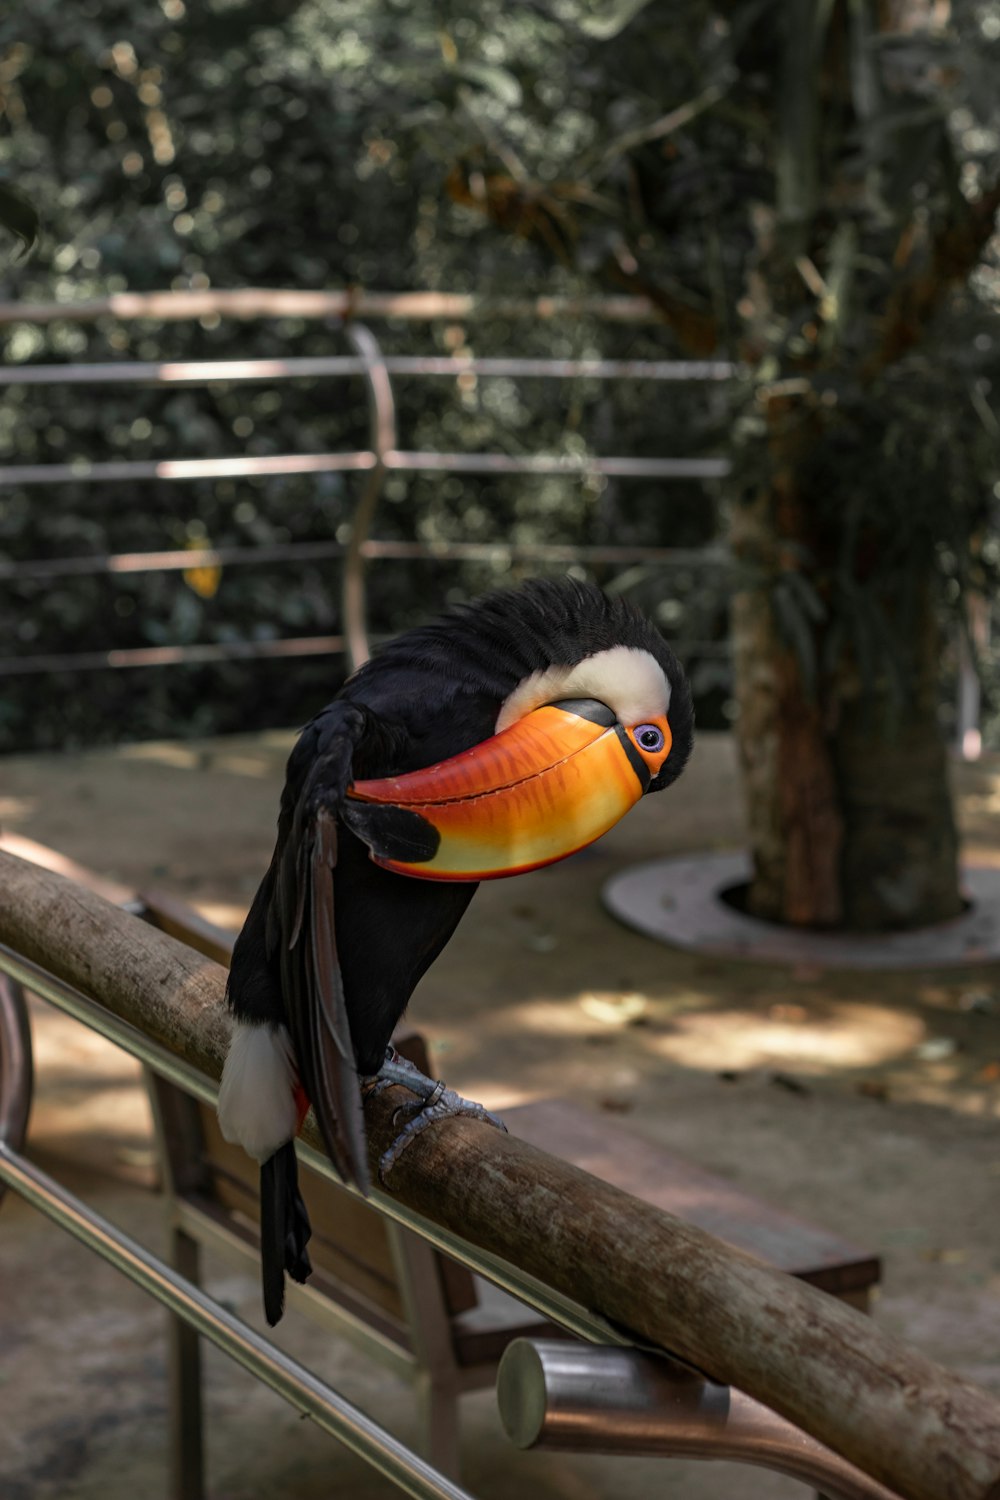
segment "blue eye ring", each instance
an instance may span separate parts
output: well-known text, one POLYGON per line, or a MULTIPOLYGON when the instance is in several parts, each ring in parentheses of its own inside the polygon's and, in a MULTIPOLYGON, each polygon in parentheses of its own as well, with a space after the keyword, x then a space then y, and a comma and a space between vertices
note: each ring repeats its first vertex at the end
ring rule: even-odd
POLYGON ((663 732, 657 725, 648 723, 636 726, 633 731, 635 742, 642 751, 651 754, 657 753, 664 748, 665 738, 663 732))

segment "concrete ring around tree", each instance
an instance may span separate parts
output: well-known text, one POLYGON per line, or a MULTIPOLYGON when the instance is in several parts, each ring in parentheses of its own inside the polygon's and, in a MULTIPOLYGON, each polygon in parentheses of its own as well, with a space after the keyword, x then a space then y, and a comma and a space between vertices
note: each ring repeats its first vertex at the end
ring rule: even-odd
POLYGON ((873 935, 823 932, 788 928, 745 915, 722 897, 724 892, 747 883, 751 872, 750 856, 740 851, 658 859, 632 866, 607 881, 601 895, 606 908, 624 924, 662 942, 715 957, 852 969, 902 969, 979 964, 1000 958, 1000 868, 965 866, 962 873, 962 890, 970 905, 962 915, 949 921, 912 930, 873 935))

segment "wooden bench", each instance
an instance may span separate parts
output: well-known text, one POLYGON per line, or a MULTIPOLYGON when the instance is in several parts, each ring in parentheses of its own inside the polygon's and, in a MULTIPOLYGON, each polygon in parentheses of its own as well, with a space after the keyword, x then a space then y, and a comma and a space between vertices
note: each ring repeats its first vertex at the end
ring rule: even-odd
MULTIPOLYGON (((306 1287, 288 1286, 288 1304, 354 1342, 416 1385, 425 1453, 443 1472, 458 1475, 458 1398, 463 1392, 491 1385, 500 1356, 513 1337, 550 1337, 558 1332, 531 1311, 302 1164, 302 1184, 315 1232, 310 1246, 315 1272, 306 1287)), ((692 1166, 617 1123, 563 1100, 544 1100, 503 1111, 511 1132, 760 1258, 863 1309, 880 1274, 878 1259, 835 1235, 766 1204, 720 1178, 692 1166)), ((150 1078, 170 1212, 174 1264, 189 1280, 198 1281, 200 1245, 211 1245, 255 1265, 258 1257, 256 1164, 222 1139, 214 1112, 163 1080, 150 1078)), ((175 1500, 201 1500, 202 1482, 200 1375, 197 1336, 178 1321, 171 1333, 171 1407, 175 1500)), ((173 898, 155 893, 139 898, 144 917, 222 963, 227 963, 233 939, 173 898)), ((397 1047, 425 1071, 431 1071, 424 1040, 412 1032, 396 1036, 397 1047)))

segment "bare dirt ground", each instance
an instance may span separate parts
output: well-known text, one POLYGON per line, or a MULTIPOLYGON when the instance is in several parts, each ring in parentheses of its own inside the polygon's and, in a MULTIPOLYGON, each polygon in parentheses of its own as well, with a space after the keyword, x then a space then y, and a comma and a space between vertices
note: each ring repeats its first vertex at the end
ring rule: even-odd
MULTIPOLYGON (((483 887, 458 934, 416 994, 411 1014, 435 1045, 441 1070, 458 1089, 493 1106, 568 1091, 695 1162, 882 1255, 885 1280, 873 1313, 880 1322, 985 1386, 1000 1391, 1000 970, 995 966, 867 975, 724 961, 670 950, 617 925, 598 904, 607 876, 643 858, 741 845, 742 823, 734 758, 728 737, 704 735, 682 783, 642 806, 592 850, 548 871, 483 887)), ((165 1402, 162 1315, 147 1299, 11 1196, 0 1209, 0 1493, 8 1500, 105 1500, 164 1493, 165 1402)), ((215 921, 237 926, 270 853, 282 764, 292 737, 280 733, 196 744, 154 744, 90 754, 0 760, 0 827, 48 845, 134 890, 155 885, 188 899, 215 921)), ((39 1094, 30 1132, 31 1154, 54 1175, 154 1247, 162 1241, 145 1095, 133 1063, 40 1004, 34 1012, 39 1094)), ((392 1491, 220 1357, 209 1355, 209 1492, 216 1497, 386 1497, 392 1491)), ((526 1494, 545 1500, 623 1500, 657 1493, 683 1500, 790 1500, 807 1492, 791 1482, 735 1466, 520 1455, 506 1447, 486 1392, 464 1407, 465 1484, 486 1500, 526 1494)), ((412 1442, 416 1434, 409 1390, 313 1329, 285 1318, 280 1341, 412 1442)), ((1000 757, 956 770, 967 855, 1000 865, 1000 757)), ((259 1325, 254 1283, 210 1262, 210 1288, 259 1325)))

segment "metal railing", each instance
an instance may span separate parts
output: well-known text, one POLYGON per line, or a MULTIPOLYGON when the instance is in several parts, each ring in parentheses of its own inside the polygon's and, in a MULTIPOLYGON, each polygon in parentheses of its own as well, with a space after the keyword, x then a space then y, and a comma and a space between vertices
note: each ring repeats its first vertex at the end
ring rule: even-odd
MULTIPOLYGON (((750 1463, 821 1485, 840 1500, 893 1500, 891 1493, 754 1401, 700 1377, 662 1354, 653 1361, 629 1350, 625 1335, 506 1263, 447 1234, 379 1192, 373 1205, 591 1344, 590 1350, 521 1339, 510 1345, 498 1392, 505 1429, 515 1445, 730 1459, 750 1463), (549 1382, 525 1378, 537 1365, 549 1382)), ((333 1388, 37 1167, 13 1144, 23 1126, 23 1090, 0 1091, 0 1188, 8 1187, 166 1307, 169 1311, 402 1490, 420 1500, 473 1500, 466 1490, 438 1470, 333 1388)), ((147 1067, 214 1106, 218 1089, 205 1076, 106 1014, 91 1000, 0 946, 0 978, 10 985, 11 977, 143 1061, 147 1067)), ((306 1161, 343 1187, 320 1153, 303 1151, 306 1161)))
POLYGON ((350 355, 237 360, 145 361, 7 366, 0 374, 8 388, 57 385, 180 386, 364 377, 369 394, 370 446, 365 450, 149 460, 92 460, 0 466, 0 487, 163 480, 172 481, 343 472, 365 475, 351 518, 349 541, 121 553, 0 562, 0 578, 13 580, 108 576, 266 563, 342 561, 343 635, 0 657, 0 675, 202 663, 226 659, 346 652, 353 668, 369 655, 365 570, 370 560, 601 562, 671 565, 712 562, 722 553, 665 547, 585 546, 496 542, 397 542, 372 539, 371 530, 387 474, 567 475, 704 481, 723 478, 730 469, 724 457, 655 457, 401 451, 397 442, 393 378, 491 378, 718 383, 731 379, 736 367, 727 361, 494 358, 386 355, 359 316, 420 319, 559 318, 587 313, 615 322, 655 322, 655 311, 645 299, 481 299, 443 294, 364 294, 249 291, 121 294, 96 302, 0 306, 0 323, 152 319, 163 321, 210 317, 334 319, 354 350, 350 355))
MULTIPOLYGON (((156 321, 294 319, 332 321, 353 346, 351 355, 234 360, 130 361, 0 367, 0 383, 12 388, 76 385, 191 387, 314 379, 365 378, 369 392, 370 448, 343 452, 147 460, 110 460, 0 466, 0 487, 163 480, 169 481, 331 473, 363 474, 346 542, 318 541, 146 551, 0 561, 0 581, 110 577, 267 564, 341 562, 342 631, 335 634, 0 656, 0 678, 57 672, 133 669, 342 654, 356 667, 370 654, 365 572, 372 561, 579 563, 684 567, 726 565, 725 549, 489 542, 379 540, 370 535, 387 474, 566 475, 707 481, 725 478, 730 466, 723 457, 692 458, 401 451, 396 442, 394 379, 485 378, 720 383, 734 378, 739 366, 724 360, 638 360, 386 355, 360 317, 416 321, 559 320, 589 316, 624 325, 656 324, 656 308, 645 298, 495 298, 443 293, 316 292, 246 289, 117 294, 95 301, 0 305, 0 324, 152 320, 156 321)), ((981 753, 979 678, 964 641, 959 642, 954 741, 962 758, 973 761, 981 753)), ((725 641, 684 642, 702 656, 728 656, 725 641)), ((980 610, 973 625, 981 650, 985 649, 989 618, 980 610)))
MULTIPOLYGON (((654 1358, 634 1348, 628 1333, 509 1262, 443 1228, 387 1192, 376 1188, 368 1200, 376 1209, 583 1340, 587 1347, 520 1339, 509 1347, 500 1367, 497 1392, 502 1420, 510 1440, 520 1447, 549 1446, 580 1451, 727 1459, 753 1464, 818 1485, 835 1500, 893 1500, 894 1494, 754 1399, 708 1379, 659 1350, 654 1358)), ((30 1070, 17 1072, 13 1064, 23 1060, 24 1016, 11 999, 22 986, 123 1049, 149 1069, 208 1105, 216 1105, 218 1085, 197 1067, 37 963, 0 942, 0 1065, 0 1149, 0 1189, 6 1185, 160 1302, 186 1326, 196 1331, 409 1495, 422 1500, 473 1500, 469 1494, 336 1391, 33 1164, 22 1151, 30 1070)), ((322 1176, 348 1192, 323 1152, 299 1145, 304 1160, 322 1176)))

